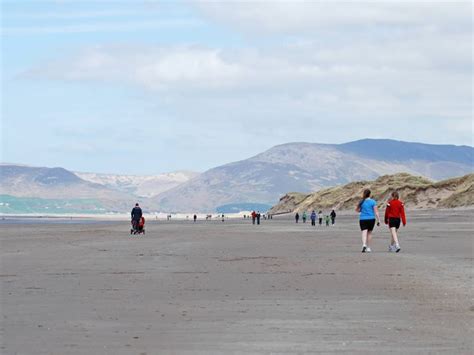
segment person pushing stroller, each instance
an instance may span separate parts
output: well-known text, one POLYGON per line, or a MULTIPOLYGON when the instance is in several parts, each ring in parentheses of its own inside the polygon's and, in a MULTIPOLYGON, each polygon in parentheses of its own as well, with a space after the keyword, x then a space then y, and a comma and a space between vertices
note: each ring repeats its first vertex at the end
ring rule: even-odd
POLYGON ((131 233, 136 234, 144 233, 144 228, 143 230, 144 224, 144 220, 142 210, 137 202, 131 212, 131 222, 132 226, 131 233))

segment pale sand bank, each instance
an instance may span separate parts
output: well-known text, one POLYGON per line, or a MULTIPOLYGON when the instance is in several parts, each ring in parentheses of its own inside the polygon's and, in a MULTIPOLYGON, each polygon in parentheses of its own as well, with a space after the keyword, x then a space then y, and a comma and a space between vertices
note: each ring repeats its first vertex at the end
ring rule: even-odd
POLYGON ((309 224, 295 224, 289 219, 276 219, 254 226, 242 220, 219 222, 148 222, 146 237, 130 237, 128 221, 102 224, 0 224, 1 354, 265 354, 342 353, 424 353, 469 354, 473 351, 472 263, 473 211, 432 212, 409 215, 410 225, 401 232, 402 254, 387 254, 388 232, 384 227, 377 230, 372 254, 361 254, 356 216, 340 216, 335 227, 312 228, 309 224))
MULTIPOLYGON (((15 220, 22 219, 30 221, 31 220, 37 220, 41 223, 41 220, 75 220, 86 221, 90 220, 111 221, 130 221, 130 213, 110 213, 108 214, 0 214, 0 220, 15 220)), ((168 215, 171 215, 171 220, 179 220, 183 221, 188 220, 192 220, 194 213, 150 213, 144 212, 144 216, 146 220, 157 220, 161 221, 168 220, 168 215)), ((220 220, 222 215, 221 213, 214 212, 212 213, 196 213, 198 220, 205 220, 207 216, 211 216, 210 220, 220 220)), ((249 216, 252 211, 243 211, 238 213, 224 213, 225 219, 242 219, 244 215, 249 216)))

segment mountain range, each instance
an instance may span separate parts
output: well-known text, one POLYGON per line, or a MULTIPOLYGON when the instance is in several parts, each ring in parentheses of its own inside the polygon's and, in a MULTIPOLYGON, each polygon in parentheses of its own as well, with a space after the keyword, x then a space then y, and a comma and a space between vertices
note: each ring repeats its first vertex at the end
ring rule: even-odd
POLYGON ((111 189, 134 195, 140 197, 153 197, 158 195, 163 192, 173 188, 199 175, 199 173, 188 171, 176 171, 178 172, 165 173, 157 175, 144 176, 136 175, 101 174, 94 173, 74 172, 75 175, 84 180, 105 186, 111 189))
POLYGON ((213 210, 219 206, 227 204, 257 203, 275 204, 281 196, 291 191, 310 192, 323 188, 359 180, 374 179, 381 175, 405 172, 437 180, 463 175, 473 172, 473 163, 474 149, 468 146, 438 145, 414 143, 383 139, 366 139, 342 144, 290 143, 276 146, 251 158, 210 169, 191 180, 159 195, 154 199, 163 208, 169 210, 187 211, 200 210, 213 210))
POLYGON ((178 185, 194 177, 198 173, 190 172, 181 172, 161 174, 154 176, 142 176, 72 172, 62 168, 33 167, 10 164, 0 164, 0 171, 0 212, 9 213, 100 213, 128 211, 133 203, 138 200, 146 201, 145 205, 148 210, 158 210, 159 206, 153 203, 149 198, 178 185))
POLYGON ((214 168, 200 174, 191 172, 179 172, 149 176, 141 176, 72 172, 62 168, 44 168, 5 164, 0 165, 0 194, 10 202, 0 202, 0 213, 18 213, 34 200, 34 206, 47 205, 59 211, 72 206, 82 211, 128 211, 132 203, 139 199, 148 211, 179 212, 210 212, 223 209, 233 211, 246 206, 275 205, 280 197, 292 191, 308 193, 332 186, 345 184, 354 181, 375 179, 382 175, 404 172, 436 180, 469 174, 474 171, 473 164, 474 149, 468 146, 438 145, 379 139, 366 139, 342 144, 290 143, 276 146, 253 157, 214 168), (87 201, 87 208, 81 209, 81 200, 87 201), (16 205, 24 207, 17 209, 10 207, 16 205))

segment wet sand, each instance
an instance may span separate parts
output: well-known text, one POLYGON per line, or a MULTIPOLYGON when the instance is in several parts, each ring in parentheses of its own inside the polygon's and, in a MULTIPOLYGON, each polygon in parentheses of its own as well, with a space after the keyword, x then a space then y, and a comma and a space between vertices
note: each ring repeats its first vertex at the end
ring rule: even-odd
POLYGON ((252 226, 248 221, 148 222, 145 237, 130 237, 128 222, 64 224, 41 223, 15 224, 0 223, 1 354, 294 354, 317 353, 420 353, 469 354, 473 352, 473 286, 472 271, 474 215, 472 211, 419 212, 410 214, 410 223, 401 233, 402 253, 387 253, 389 233, 385 227, 376 229, 372 254, 360 254, 360 238, 356 216, 340 216, 335 227, 316 227, 283 219, 262 222, 261 226, 252 226))

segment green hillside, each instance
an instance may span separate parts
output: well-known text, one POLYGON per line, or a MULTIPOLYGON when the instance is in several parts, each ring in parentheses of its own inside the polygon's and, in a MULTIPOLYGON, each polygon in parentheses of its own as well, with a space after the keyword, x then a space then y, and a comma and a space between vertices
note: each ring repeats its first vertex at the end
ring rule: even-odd
POLYGON ((100 202, 94 199, 50 199, 34 198, 16 197, 9 195, 0 195, 0 213, 7 214, 72 214, 76 213, 87 214, 96 214, 105 213, 106 211, 100 202))

